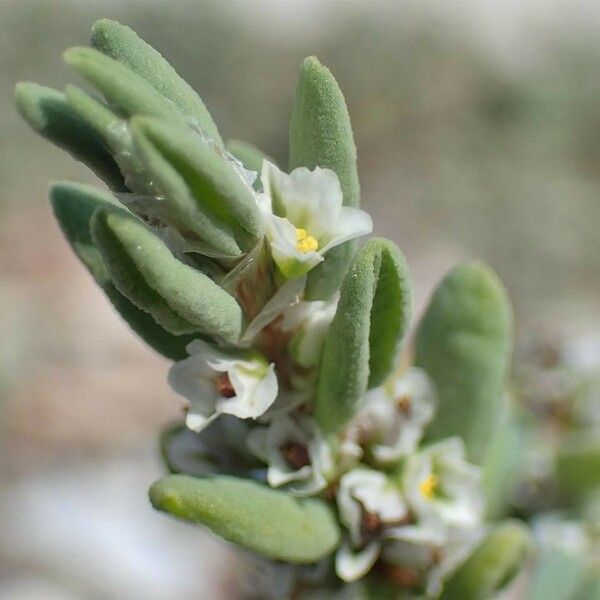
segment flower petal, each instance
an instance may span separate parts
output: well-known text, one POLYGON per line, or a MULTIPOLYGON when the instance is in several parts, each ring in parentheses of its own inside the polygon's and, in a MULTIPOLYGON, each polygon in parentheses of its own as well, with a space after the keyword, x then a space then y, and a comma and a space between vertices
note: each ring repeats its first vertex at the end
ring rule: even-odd
POLYGON ((359 551, 354 551, 348 541, 344 540, 341 545, 336 554, 335 561, 335 567, 336 573, 344 582, 352 582, 361 578, 368 573, 377 560, 381 550, 381 543, 377 540, 370 543, 363 549, 359 551))
POLYGON ((262 366, 255 363, 239 361, 228 373, 232 386, 237 394, 233 397, 225 399, 221 398, 217 404, 217 412, 230 414, 242 419, 251 418, 255 419, 262 415, 274 402, 278 391, 278 384, 273 362, 266 368, 266 372, 262 372, 262 366))
POLYGON ((210 415, 206 416, 195 410, 196 407, 192 407, 188 413, 187 412, 185 423, 187 428, 197 433, 201 432, 204 429, 214 420, 220 415, 216 412, 211 413, 210 415))
POLYGON ((191 402, 198 400, 204 400, 214 405, 214 403, 218 397, 213 385, 209 382, 214 375, 214 370, 208 365, 204 356, 200 355, 193 355, 186 358, 173 364, 169 371, 168 378, 168 382, 175 392, 183 396, 191 402))
POLYGON ((317 167, 312 171, 303 167, 293 170, 289 175, 282 172, 274 165, 265 160, 261 177, 265 190, 265 194, 270 197, 273 214, 286 218, 297 227, 306 229, 312 235, 318 238, 321 233, 326 230, 337 217, 342 206, 343 198, 341 189, 337 175, 333 171, 317 167))
POLYGON ((321 254, 325 254, 330 249, 342 243, 361 236, 371 233, 373 229, 373 223, 370 215, 361 209, 349 207, 343 207, 339 214, 333 222, 329 222, 328 228, 321 233, 318 237, 320 245, 319 250, 321 254))

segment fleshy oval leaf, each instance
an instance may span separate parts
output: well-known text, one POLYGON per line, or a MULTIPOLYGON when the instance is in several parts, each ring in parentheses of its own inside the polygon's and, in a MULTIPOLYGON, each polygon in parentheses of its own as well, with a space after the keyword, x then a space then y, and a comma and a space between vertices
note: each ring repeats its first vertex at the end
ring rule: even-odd
MULTIPOLYGON (((290 159, 289 163, 290 171, 298 167, 313 169, 317 166, 330 169, 336 173, 340 181, 345 206, 358 207, 360 194, 356 158, 356 150, 347 107, 342 93, 332 73, 314 57, 308 57, 302 64, 294 100, 289 133, 290 159)), ((349 241, 329 251, 324 261, 309 272, 305 293, 306 300, 327 300, 338 289, 356 249, 355 241, 349 241)))
POLYGON ((409 273, 404 258, 398 248, 391 241, 383 239, 372 239, 358 252, 342 284, 337 311, 327 334, 322 355, 316 399, 316 417, 322 427, 329 432, 335 431, 349 421, 360 408, 367 388, 379 385, 393 368, 398 346, 409 324, 412 307, 412 291, 409 273))
POLYGON ((87 166, 114 191, 126 191, 124 179, 116 162, 104 145, 101 138, 92 126, 71 107, 64 94, 56 90, 30 82, 20 82, 15 89, 15 101, 20 114, 35 131, 59 147, 65 150, 74 158, 87 166))
POLYGON ((241 309, 235 300, 207 276, 175 258, 165 243, 136 218, 121 211, 101 209, 95 213, 92 222, 93 239, 100 249, 104 261, 118 290, 139 308, 151 314, 161 326, 176 335, 196 332, 213 336, 219 336, 229 341, 237 341, 242 327, 242 316, 241 309))
POLYGON ((113 197, 90 186, 67 182, 55 183, 51 188, 50 196, 54 214, 66 238, 74 252, 103 290, 115 308, 132 329, 149 345, 162 355, 173 360, 179 360, 188 356, 184 348, 192 340, 192 336, 175 336, 159 326, 149 314, 139 309, 116 289, 91 234, 90 221, 95 211, 100 208, 116 209, 116 202, 113 197))
POLYGON ((188 128, 174 126, 156 119, 134 118, 131 125, 136 149, 141 161, 180 223, 194 232, 219 255, 237 256, 255 246, 262 233, 262 220, 253 192, 234 168, 232 162, 213 146, 206 143, 188 128))
POLYGON ((92 48, 80 47, 72 47, 64 53, 64 60, 82 76, 99 90, 111 105, 115 106, 127 116, 142 115, 159 117, 168 121, 187 125, 187 120, 185 116, 173 103, 158 92, 150 83, 123 64, 92 48))
POLYGON ((190 122, 196 125, 211 139, 217 144, 222 146, 223 142, 213 119, 201 98, 164 58, 159 52, 142 39, 131 28, 109 19, 100 19, 94 23, 92 29, 91 46, 127 67, 145 80, 163 96, 171 101, 180 109, 182 113, 190 117, 190 122))
POLYGON ((465 263, 453 269, 438 286, 418 327, 415 346, 415 364, 424 369, 432 379, 438 396, 438 411, 427 432, 428 440, 436 440, 459 434, 465 441, 470 459, 475 462, 481 461, 491 438, 502 407, 502 400, 512 347, 512 313, 505 290, 496 275, 486 266, 480 263, 465 263))
POLYGON ((226 476, 218 476, 200 479, 182 475, 172 475, 153 484, 149 493, 151 502, 154 508, 207 527, 215 534, 244 548, 272 559, 301 564, 317 562, 335 550, 339 543, 340 535, 339 527, 329 506, 321 499, 297 499, 284 492, 272 489, 252 481, 226 476))
POLYGON ((214 474, 230 475, 257 480, 266 480, 266 470, 263 464, 246 450, 245 446, 239 446, 239 441, 247 436, 249 427, 245 421, 229 415, 222 415, 200 433, 193 432, 183 424, 172 425, 161 432, 160 441, 161 455, 169 471, 174 474, 182 474, 198 477, 214 474))

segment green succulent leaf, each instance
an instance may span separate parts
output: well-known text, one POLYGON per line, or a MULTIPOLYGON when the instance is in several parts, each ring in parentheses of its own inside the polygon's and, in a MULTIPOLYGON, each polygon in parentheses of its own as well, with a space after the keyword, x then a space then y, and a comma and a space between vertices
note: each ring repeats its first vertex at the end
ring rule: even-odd
POLYGON ((412 307, 412 296, 410 278, 404 258, 398 248, 390 240, 372 239, 358 252, 342 284, 337 310, 324 344, 316 396, 316 418, 326 431, 333 432, 349 421, 360 408, 367 388, 379 385, 392 370, 399 343, 407 329, 412 307))
POLYGON ((502 407, 502 398, 512 345, 512 314, 505 290, 495 274, 482 263, 467 263, 458 266, 447 275, 436 290, 417 331, 415 350, 415 363, 427 372, 434 382, 438 396, 438 408, 436 416, 428 430, 428 439, 435 440, 459 434, 464 440, 471 460, 481 462, 502 407))
POLYGON ((141 77, 163 96, 173 102, 181 111, 185 115, 189 116, 192 124, 196 124, 208 137, 222 147, 223 142, 215 124, 206 106, 198 95, 185 80, 180 77, 172 66, 164 59, 160 53, 144 41, 130 28, 110 19, 102 19, 95 22, 92 29, 91 43, 92 47, 122 64, 141 77))
POLYGON ((134 331, 147 343, 157 351, 170 359, 179 360, 186 356, 185 347, 191 340, 191 336, 176 336, 168 332, 158 325, 151 316, 134 305, 116 289, 102 259, 101 255, 92 238, 90 226, 90 221, 93 214, 98 208, 116 208, 116 201, 108 194, 102 193, 94 187, 65 182, 52 185, 50 196, 55 216, 64 234, 75 253, 105 293, 115 308, 134 331))
POLYGON ((158 117, 173 123, 187 124, 189 119, 169 100, 162 95, 149 83, 142 77, 134 72, 126 66, 92 48, 80 47, 74 47, 66 51, 64 55, 65 61, 87 80, 98 88, 112 106, 116 107, 126 116, 142 115, 158 117))
POLYGON ((600 488, 600 440, 594 432, 578 432, 572 434, 565 439, 559 449, 556 460, 556 472, 561 490, 568 496, 576 500, 584 500, 591 493, 600 488))
MULTIPOLYGON (((333 170, 339 177, 345 206, 358 207, 360 194, 356 158, 356 151, 348 112, 343 95, 331 72, 314 57, 309 57, 303 62, 295 96, 290 126, 290 171, 300 166, 313 169, 317 166, 333 170)), ((305 293, 306 300, 326 300, 338 289, 355 252, 356 244, 352 240, 329 251, 324 261, 309 273, 305 293)))
POLYGON ((488 600, 499 590, 511 581, 521 568, 530 547, 530 537, 527 528, 517 521, 509 520, 502 523, 494 528, 484 539, 471 555, 446 582, 441 598, 445 600, 488 600))
POLYGON ((294 563, 313 563, 330 554, 339 544, 340 534, 339 527, 331 510, 324 501, 317 499, 297 499, 284 492, 271 489, 252 481, 223 476, 200 479, 182 475, 172 475, 154 483, 149 492, 152 505, 157 509, 207 527, 217 535, 244 548, 273 559, 294 563))
POLYGON ((553 548, 542 553, 538 560, 526 594, 527 600, 566 600, 577 598, 577 592, 583 586, 584 578, 584 562, 581 557, 557 548, 553 548))
MULTIPOLYGON (((126 126, 126 122, 105 104, 76 86, 68 85, 65 89, 65 95, 72 109, 95 130, 98 136, 105 142, 108 147, 112 148, 114 143, 118 141, 114 134, 126 126)), ((131 150, 131 144, 128 145, 127 150, 131 150)))
POLYGON ((100 250, 104 261, 118 290, 139 308, 151 314, 159 325, 176 335, 197 332, 208 335, 220 336, 229 341, 238 340, 242 325, 242 315, 240 307, 232 297, 205 275, 175 258, 165 243, 136 218, 122 211, 100 209, 94 214, 91 225, 93 238, 100 250))
POLYGON ((239 446, 239 440, 244 439, 248 433, 248 426, 244 421, 228 415, 222 415, 200 433, 193 432, 183 424, 172 425, 161 432, 160 447, 164 462, 171 473, 179 473, 199 477, 211 474, 233 475, 239 477, 258 479, 266 479, 266 470, 263 464, 244 448, 239 446))
POLYGON ((182 473, 198 477, 218 473, 218 466, 212 461, 207 447, 199 442, 199 435, 188 429, 183 423, 169 427, 160 432, 160 452, 166 467, 172 473, 182 473))
POLYGON ((178 221, 197 234, 208 247, 207 252, 212 252, 219 256, 237 256, 255 246, 262 233, 262 222, 259 210, 252 191, 234 169, 231 162, 215 147, 207 144, 188 127, 178 127, 153 119, 136 117, 131 124, 136 150, 150 176, 161 191, 178 221))
POLYGON ((29 82, 20 82, 15 89, 15 101, 20 114, 35 131, 86 165, 114 191, 126 191, 124 179, 117 164, 93 127, 70 106, 64 94, 52 89, 29 82))
POLYGON ((65 89, 67 100, 80 117, 93 127, 109 149, 125 178, 127 189, 133 192, 144 195, 153 193, 152 180, 147 176, 139 159, 133 150, 133 144, 129 124, 105 104, 76 86, 68 85, 65 89))

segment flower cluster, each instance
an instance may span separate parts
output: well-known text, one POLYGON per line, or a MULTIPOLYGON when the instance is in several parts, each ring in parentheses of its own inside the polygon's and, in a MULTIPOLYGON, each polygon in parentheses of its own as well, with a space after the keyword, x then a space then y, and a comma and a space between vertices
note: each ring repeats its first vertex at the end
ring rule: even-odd
POLYGON ((388 379, 384 384, 367 392, 363 408, 348 425, 334 436, 324 435, 311 413, 315 382, 314 373, 327 331, 335 314, 337 300, 304 302, 299 286, 293 296, 279 293, 292 281, 304 281, 306 273, 322 261, 325 253, 337 244, 371 231, 371 219, 361 210, 343 207, 338 176, 326 169, 298 169, 287 175, 265 160, 261 177, 264 192, 255 194, 264 218, 270 257, 280 281, 275 311, 272 302, 256 317, 262 328, 254 328, 253 339, 262 350, 219 347, 197 339, 188 346, 189 357, 174 364, 168 377, 174 390, 190 401, 185 424, 192 430, 199 433, 221 414, 252 420, 244 442, 247 451, 264 464, 267 485, 300 497, 319 495, 333 502, 346 533, 335 558, 335 570, 339 578, 349 583, 364 577, 379 560, 390 579, 401 586, 420 589, 433 596, 440 592, 444 577, 463 561, 483 536, 483 510, 479 469, 466 461, 464 443, 457 437, 422 445, 424 434, 437 409, 434 388, 424 371, 413 367, 388 379))
MULTIPOLYGON (((521 524, 508 520, 484 528, 480 469, 485 470, 487 515, 493 489, 496 508, 503 506, 502 486, 508 453, 496 438, 512 344, 511 304, 497 276, 482 263, 465 263, 451 270, 436 289, 415 332, 411 366, 396 367, 397 353, 412 325, 412 287, 409 269, 400 249, 390 240, 375 237, 357 249, 356 239, 372 232, 372 219, 361 209, 356 150, 346 103, 333 74, 313 56, 301 65, 289 129, 289 175, 278 168, 261 150, 245 142, 223 139, 204 102, 163 57, 125 25, 104 19, 94 24, 90 47, 70 48, 63 59, 99 93, 95 96, 73 85, 63 92, 25 81, 16 87, 16 104, 33 129, 87 165, 107 185, 107 191, 67 181, 53 185, 50 194, 54 214, 73 250, 120 315, 145 342, 174 363, 168 377, 173 390, 187 399, 185 422, 165 430, 160 445, 170 473, 153 484, 148 492, 154 508, 206 527, 265 564, 259 598, 320 597, 382 597, 378 587, 391 588, 391 597, 439 596, 463 600, 490 597, 515 575, 527 552, 528 532, 521 524)), ((573 458, 582 454, 580 444, 566 459, 566 475, 573 458)))

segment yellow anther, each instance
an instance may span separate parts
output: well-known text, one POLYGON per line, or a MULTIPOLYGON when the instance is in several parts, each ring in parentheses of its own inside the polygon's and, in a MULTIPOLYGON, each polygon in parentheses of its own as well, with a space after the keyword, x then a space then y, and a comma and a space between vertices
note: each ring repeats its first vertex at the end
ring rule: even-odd
POLYGON ((439 479, 435 474, 431 474, 420 484, 419 489, 421 493, 425 498, 430 499, 434 496, 439 483, 439 479))
POLYGON ((306 230, 299 228, 296 229, 297 242, 296 249, 302 253, 318 250, 318 241, 312 236, 307 233, 306 230))

